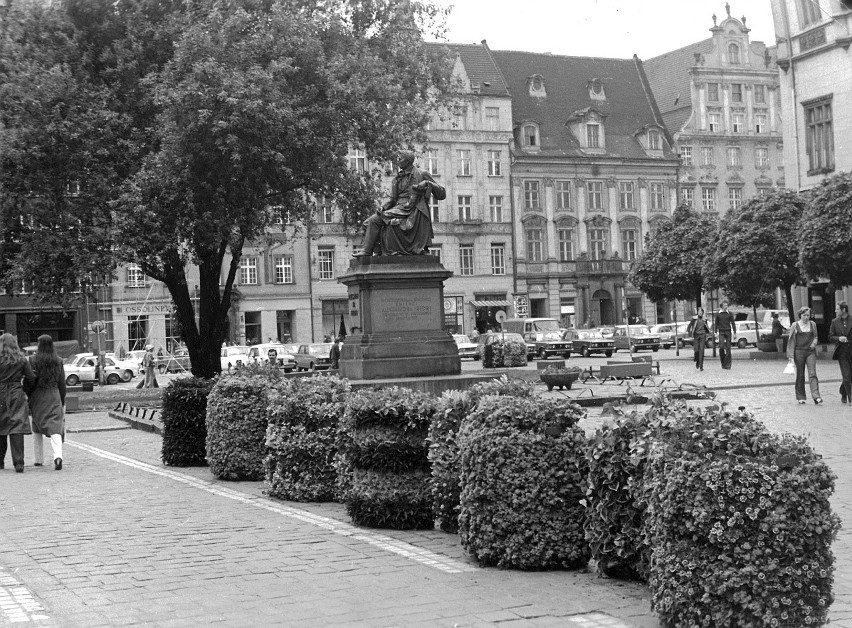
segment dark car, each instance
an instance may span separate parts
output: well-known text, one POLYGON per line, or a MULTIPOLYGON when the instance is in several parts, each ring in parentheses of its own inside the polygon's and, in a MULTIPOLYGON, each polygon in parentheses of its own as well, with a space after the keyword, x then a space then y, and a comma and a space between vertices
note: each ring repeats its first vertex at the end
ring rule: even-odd
POLYGON ((319 369, 329 369, 331 365, 330 352, 333 343, 314 343, 300 345, 297 352, 294 354, 295 362, 296 371, 311 371, 319 369))
POLYGON ((616 350, 622 349, 633 352, 641 350, 648 350, 656 352, 659 350, 661 345, 659 336, 651 334, 649 327, 645 325, 629 325, 629 333, 626 325, 620 325, 615 327, 612 339, 616 350))
POLYGON ((569 329, 564 331, 564 338, 571 342, 573 353, 579 353, 584 357, 588 357, 593 354, 602 354, 607 357, 611 357, 614 351, 614 342, 609 338, 605 338, 598 329, 569 329))

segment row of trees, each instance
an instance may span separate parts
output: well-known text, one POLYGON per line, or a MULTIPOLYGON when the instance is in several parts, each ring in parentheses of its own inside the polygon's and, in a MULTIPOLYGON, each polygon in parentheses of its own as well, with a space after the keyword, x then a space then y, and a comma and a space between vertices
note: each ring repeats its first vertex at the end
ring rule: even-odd
POLYGON ((827 278, 836 289, 852 283, 852 173, 840 173, 824 180, 816 187, 804 193, 781 190, 748 200, 739 208, 730 210, 717 222, 685 205, 678 206, 670 219, 663 220, 657 230, 647 238, 644 252, 633 264, 629 280, 653 301, 670 300, 693 300, 700 307, 703 291, 721 289, 732 302, 753 308, 775 305, 775 289, 784 290, 791 320, 795 320, 792 303, 792 286, 805 284, 808 279, 827 278))
POLYGON ((349 169, 346 151, 357 145, 379 161, 389 162, 398 150, 424 142, 427 117, 453 96, 452 62, 448 54, 422 44, 421 32, 439 37, 446 11, 425 0, 65 0, 60 3, 16 0, 0 20, 0 281, 7 285, 26 279, 32 286, 32 297, 68 307, 125 263, 136 262, 147 276, 164 283, 170 292, 195 376, 215 375, 243 245, 269 236, 271 224, 286 216, 297 225, 311 220, 311 199, 322 196, 336 204, 350 229, 374 211, 379 192, 375 175, 349 169), (199 277, 197 314, 186 272, 188 265, 197 266, 199 277))

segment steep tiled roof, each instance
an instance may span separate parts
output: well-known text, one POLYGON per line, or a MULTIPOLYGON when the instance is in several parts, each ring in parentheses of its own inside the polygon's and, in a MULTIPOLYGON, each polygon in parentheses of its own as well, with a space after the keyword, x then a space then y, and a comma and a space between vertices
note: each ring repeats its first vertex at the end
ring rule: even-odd
POLYGON ((644 61, 644 67, 659 107, 670 133, 677 133, 690 116, 692 110, 689 68, 696 65, 695 54, 712 52, 713 46, 713 38, 704 40, 644 61))
POLYGON ((427 43, 431 47, 448 47, 452 53, 460 57, 472 86, 479 86, 479 94, 490 96, 510 96, 507 87, 499 70, 496 66, 488 48, 485 44, 455 44, 427 43))
MULTIPOLYGON (((540 154, 544 156, 584 156, 577 141, 565 124, 575 112, 591 107, 596 109, 605 116, 606 157, 647 158, 646 154, 635 135, 636 131, 650 124, 662 124, 662 120, 655 116, 652 94, 643 82, 638 59, 618 59, 577 57, 513 51, 492 51, 492 55, 505 78, 512 96, 513 117, 516 123, 527 120, 536 121, 540 126, 540 154), (528 78, 540 74, 544 79, 547 97, 542 98, 529 95, 528 78), (607 100, 598 100, 590 98, 588 81, 599 78, 603 86, 607 100)), ((665 157, 673 159, 673 154, 666 148, 665 157)))

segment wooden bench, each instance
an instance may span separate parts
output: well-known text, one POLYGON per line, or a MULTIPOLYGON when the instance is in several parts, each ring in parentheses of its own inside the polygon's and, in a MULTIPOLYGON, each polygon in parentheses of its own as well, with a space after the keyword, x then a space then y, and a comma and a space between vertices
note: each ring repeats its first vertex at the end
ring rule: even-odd
POLYGON ((602 383, 611 380, 618 381, 620 385, 625 379, 642 379, 640 386, 644 385, 645 381, 653 376, 652 363, 644 361, 636 362, 620 362, 610 361, 605 365, 600 366, 597 375, 591 374, 587 377, 585 381, 593 377, 602 383))
POLYGON ((660 362, 653 360, 652 356, 648 355, 643 356, 632 356, 631 360, 635 363, 640 363, 644 362, 646 363, 650 363, 655 370, 657 375, 661 374, 660 373, 660 362))

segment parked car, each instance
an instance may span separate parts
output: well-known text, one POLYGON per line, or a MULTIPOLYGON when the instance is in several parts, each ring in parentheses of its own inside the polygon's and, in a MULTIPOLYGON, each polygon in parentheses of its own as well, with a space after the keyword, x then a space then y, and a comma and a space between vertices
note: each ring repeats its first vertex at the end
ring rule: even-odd
POLYGON ((185 373, 190 371, 191 365, 189 354, 187 350, 183 349, 179 349, 170 355, 165 356, 161 359, 157 359, 157 371, 162 374, 167 373, 185 373))
POLYGON ((608 326, 598 328, 598 330, 604 338, 612 338, 614 331, 614 327, 608 326))
POLYGON ((614 327, 613 339, 615 350, 623 349, 633 352, 641 350, 650 350, 655 352, 659 350, 660 346, 660 340, 659 336, 652 334, 648 326, 644 325, 629 325, 629 333, 626 325, 620 325, 614 327))
POLYGON ((485 346, 503 341, 510 342, 514 342, 527 345, 527 353, 529 356, 530 346, 519 333, 499 332, 488 332, 480 335, 478 341, 478 353, 481 359, 483 355, 485 346))
POLYGON ((114 352, 108 352, 104 354, 105 358, 111 359, 117 367, 123 370, 122 377, 122 381, 129 381, 140 372, 140 364, 131 358, 117 359, 114 352))
POLYGON ((501 325, 503 332, 516 333, 521 333, 528 347, 528 357, 536 356, 540 359, 546 359, 552 355, 560 355, 565 358, 569 358, 572 348, 570 342, 562 339, 562 331, 557 320, 552 318, 515 318, 504 320, 501 325), (532 352, 529 346, 532 345, 532 352))
MULTIPOLYGON (((764 327, 752 320, 735 321, 735 330, 731 340, 731 345, 740 348, 745 348, 749 346, 754 346, 756 347, 760 333, 771 331, 771 328, 764 327)), ((719 338, 718 333, 715 334, 717 344, 719 338)))
POLYGON ((249 347, 248 358, 249 363, 256 362, 267 363, 273 358, 277 363, 279 368, 283 369, 287 373, 292 372, 296 367, 294 353, 291 348, 297 345, 285 345, 281 343, 265 343, 254 345, 249 347))
POLYGON ((297 371, 312 371, 318 369, 329 369, 331 364, 330 355, 330 350, 334 343, 313 343, 300 345, 295 357, 295 367, 297 371))
POLYGON ((663 349, 668 349, 675 345, 676 341, 676 336, 680 339, 686 336, 686 330, 689 324, 689 320, 685 322, 671 323, 663 323, 650 326, 650 333, 660 336, 660 342, 663 349))
POLYGON ((231 345, 233 346, 223 346, 221 350, 221 357, 220 359, 222 371, 229 371, 233 368, 237 368, 248 363, 249 353, 249 346, 231 345))
POLYGON ((460 358, 471 358, 478 361, 480 357, 478 351, 478 344, 471 342, 468 336, 461 334, 452 334, 453 339, 457 345, 460 358))
MULTIPOLYGON (((64 366, 66 381, 66 385, 73 386, 85 381, 98 381, 97 362, 97 357, 92 353, 80 353, 66 359, 64 366)), ((113 360, 105 357, 104 360, 104 374, 106 383, 113 385, 127 380, 123 380, 125 373, 125 369, 119 368, 113 360)))
POLYGON ((584 357, 588 357, 593 354, 603 354, 607 357, 611 357, 614 351, 614 342, 610 339, 606 338, 596 329, 569 329, 564 331, 564 338, 571 342, 573 353, 579 353, 584 357))

